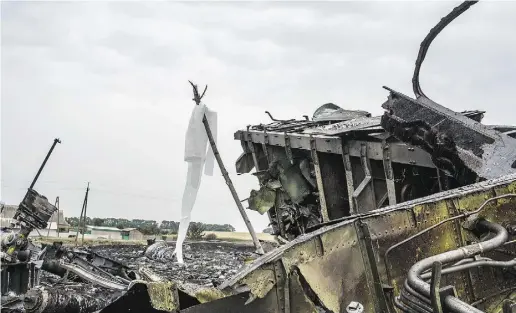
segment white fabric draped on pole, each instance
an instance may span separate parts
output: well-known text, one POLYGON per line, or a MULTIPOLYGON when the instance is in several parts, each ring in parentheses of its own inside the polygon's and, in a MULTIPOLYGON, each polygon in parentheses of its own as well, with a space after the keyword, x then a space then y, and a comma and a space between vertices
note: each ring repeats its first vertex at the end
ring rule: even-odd
POLYGON ((191 214, 197 195, 200 185, 203 166, 206 175, 212 176, 214 167, 214 155, 211 146, 208 141, 208 137, 203 122, 203 117, 206 116, 213 137, 216 143, 217 131, 217 116, 216 112, 209 110, 205 104, 201 103, 194 107, 186 134, 185 143, 185 154, 184 159, 188 164, 187 178, 182 200, 181 212, 181 216, 175 250, 176 257, 178 263, 183 263, 182 246, 185 239, 191 218, 191 214))

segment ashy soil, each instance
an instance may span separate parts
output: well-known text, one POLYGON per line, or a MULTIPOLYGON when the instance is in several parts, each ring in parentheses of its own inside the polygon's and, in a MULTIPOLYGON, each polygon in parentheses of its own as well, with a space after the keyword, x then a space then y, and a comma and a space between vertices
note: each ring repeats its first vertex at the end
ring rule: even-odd
MULTIPOLYGON (((102 255, 125 264, 136 272, 141 267, 146 267, 162 279, 208 287, 217 286, 233 275, 247 262, 257 257, 252 244, 246 243, 216 242, 192 242, 184 244, 183 253, 184 264, 179 264, 170 260, 156 260, 147 258, 144 254, 147 245, 100 245, 91 247, 94 251, 102 255)), ((67 302, 67 298, 72 298, 77 295, 102 303, 103 307, 118 298, 122 293, 96 286, 90 283, 80 283, 72 281, 61 281, 59 277, 42 270, 40 278, 40 286, 51 289, 61 295, 60 299, 67 302)), ((22 301, 17 301, 19 305, 16 305, 17 309, 10 312, 24 312, 22 301)), ((169 246, 174 247, 175 242, 169 242, 169 246)), ((265 250, 269 250, 273 247, 264 247, 265 250)))
MULTIPOLYGON (((252 245, 240 243, 212 242, 192 242, 184 245, 183 250, 183 254, 184 264, 179 264, 173 261, 167 260, 152 260, 144 256, 145 246, 101 246, 93 247, 94 251, 102 255, 128 265, 133 270, 137 271, 139 267, 147 267, 157 275, 167 280, 191 283, 204 286, 215 286, 221 283, 228 278, 235 274, 244 263, 257 257, 255 253, 252 245)), ((170 241, 169 246, 174 247, 175 243, 170 241)))

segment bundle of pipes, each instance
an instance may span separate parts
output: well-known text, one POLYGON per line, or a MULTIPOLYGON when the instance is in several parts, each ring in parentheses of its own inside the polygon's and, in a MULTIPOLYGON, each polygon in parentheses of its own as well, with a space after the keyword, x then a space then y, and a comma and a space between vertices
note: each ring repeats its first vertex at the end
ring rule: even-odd
POLYGON ((26 312, 33 313, 60 312, 93 312, 101 309, 107 305, 106 300, 90 295, 71 293, 64 293, 52 288, 40 287, 31 290, 27 292, 24 298, 24 308, 26 312))
POLYGON ((440 286, 441 275, 458 272, 475 267, 486 266, 509 268, 516 266, 516 259, 508 261, 496 261, 485 258, 473 258, 479 254, 491 251, 505 244, 508 238, 508 233, 506 229, 498 224, 490 222, 484 219, 479 219, 473 222, 473 229, 482 233, 493 233, 496 235, 488 240, 462 247, 458 249, 450 251, 423 259, 412 266, 399 296, 395 301, 397 308, 404 312, 433 313, 431 312, 484 313, 484 312, 457 298, 454 286, 449 286, 442 288, 440 286), (442 270, 443 264, 454 264, 442 270), (431 278, 430 283, 425 281, 431 278))
MULTIPOLYGON (((144 253, 147 258, 157 260, 166 260, 175 261, 175 247, 171 246, 170 246, 164 241, 160 241, 154 243, 147 247, 147 248, 144 253)), ((184 248, 189 249, 189 246, 185 246, 184 248)))

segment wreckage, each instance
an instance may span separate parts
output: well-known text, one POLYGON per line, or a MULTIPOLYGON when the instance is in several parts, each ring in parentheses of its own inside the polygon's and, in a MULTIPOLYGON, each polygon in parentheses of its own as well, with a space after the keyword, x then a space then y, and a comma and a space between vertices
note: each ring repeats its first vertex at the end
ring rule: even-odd
MULTIPOLYGON (((516 165, 516 127, 482 125, 483 111, 455 112, 433 101, 424 94, 419 83, 419 71, 430 44, 443 28, 477 2, 464 2, 436 25, 422 43, 413 77, 414 99, 385 86, 390 93, 382 106, 386 111, 383 116, 373 117, 369 112, 346 110, 330 103, 319 108, 311 118, 282 120, 275 119, 267 112, 273 123, 249 126, 235 133, 235 139, 240 141, 244 151, 236 163, 237 173, 250 173, 254 168, 261 189, 251 191, 248 208, 268 215, 275 234, 285 245, 260 258, 222 285, 221 289, 247 288, 250 297, 246 306, 231 297, 219 300, 236 312, 511 312, 516 309, 516 284, 514 234, 514 217, 516 165)), ((190 312, 208 312, 211 303, 190 312)))
POLYGON ((250 126, 235 133, 235 139, 240 141, 244 151, 236 163, 237 173, 250 173, 255 168, 261 189, 251 191, 248 208, 262 213, 267 212, 275 234, 287 241, 330 222, 452 189, 516 172, 516 126, 485 125, 481 123, 485 111, 467 111, 458 113, 434 102, 423 93, 419 83, 419 71, 431 42, 443 28, 476 2, 465 2, 439 23, 422 42, 413 79, 415 99, 386 87, 390 94, 382 106, 386 111, 383 116, 373 117, 369 112, 343 109, 332 103, 327 103, 316 110, 312 118, 281 120, 275 119, 267 112, 273 123, 250 126))
MULTIPOLYGON (((477 2, 464 2, 438 23, 423 41, 416 63, 413 80, 415 99, 388 88, 389 96, 382 106, 386 111, 383 116, 373 117, 369 112, 345 110, 331 103, 321 106, 311 118, 282 120, 275 119, 268 113, 273 123, 250 126, 235 133, 244 151, 236 163, 237 173, 249 173, 254 169, 260 185, 259 190, 253 190, 248 200, 249 209, 268 214, 274 233, 282 245, 259 257, 220 285, 211 287, 190 286, 180 282, 163 281, 158 274, 142 269, 136 273, 97 255, 97 270, 93 266, 95 257, 87 251, 64 248, 54 245, 52 255, 41 268, 56 273, 73 273, 75 277, 120 292, 121 296, 110 302, 99 312, 239 312, 382 312, 465 312, 516 313, 516 127, 482 125, 483 111, 455 112, 429 99, 419 85, 419 71, 432 40, 452 21, 477 2), (98 263, 110 265, 103 269, 98 263)), ((41 303, 58 297, 46 289, 29 284, 33 289, 27 292, 26 310, 42 312, 41 303)), ((174 256, 172 248, 162 242, 151 242, 144 256, 172 263, 174 256)), ((85 296, 83 306, 66 312, 93 312, 100 306, 85 296)))

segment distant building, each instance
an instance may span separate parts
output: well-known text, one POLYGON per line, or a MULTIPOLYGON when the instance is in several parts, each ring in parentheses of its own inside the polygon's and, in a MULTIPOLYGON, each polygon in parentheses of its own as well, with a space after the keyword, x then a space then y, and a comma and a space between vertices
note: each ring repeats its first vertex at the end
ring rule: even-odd
MULTIPOLYGON (((54 214, 49 221, 47 229, 53 230, 53 233, 57 232, 57 228, 59 227, 59 232, 68 232, 71 226, 65 221, 64 214, 63 210, 59 210, 59 214, 54 214)), ((18 208, 18 205, 3 205, 2 210, 0 214, 0 222, 2 227, 9 227, 11 223, 13 223, 16 221, 13 218, 18 208)))
POLYGON ((71 226, 65 219, 63 210, 59 210, 59 216, 58 214, 54 214, 49 221, 50 229, 57 229, 57 223, 59 223, 59 231, 62 232, 68 232, 71 226))
POLYGON ((85 234, 92 235, 87 237, 96 238, 97 238, 101 237, 105 239, 114 239, 116 240, 121 239, 121 229, 119 229, 115 227, 110 227, 98 226, 86 225, 86 229, 85 234))
MULTIPOLYGON (((84 233, 84 237, 94 239, 101 238, 115 240, 143 240, 144 236, 137 228, 129 228, 121 229, 114 227, 95 226, 87 225, 84 233)), ((59 214, 54 214, 49 221, 46 229, 33 230, 29 236, 39 236, 62 237, 75 236, 77 228, 72 228, 70 224, 65 219, 63 210, 59 210, 59 214)), ((1 208, 0 219, 0 225, 2 228, 9 227, 16 221, 13 218, 18 208, 18 205, 5 205, 0 203, 1 208)), ((79 237, 82 235, 79 232, 79 237)))
POLYGON ((17 205, 8 205, 2 204, 1 207, 0 219, 0 223, 2 227, 9 227, 11 223, 14 223, 15 221, 13 218, 18 207, 17 205))
POLYGON ((121 230, 121 235, 123 240, 142 240, 144 239, 144 235, 136 228, 126 228, 121 230))
POLYGON ((95 226, 87 225, 85 233, 90 238, 100 238, 116 240, 143 240, 144 236, 140 231, 135 228, 129 228, 121 229, 114 227, 95 226))

